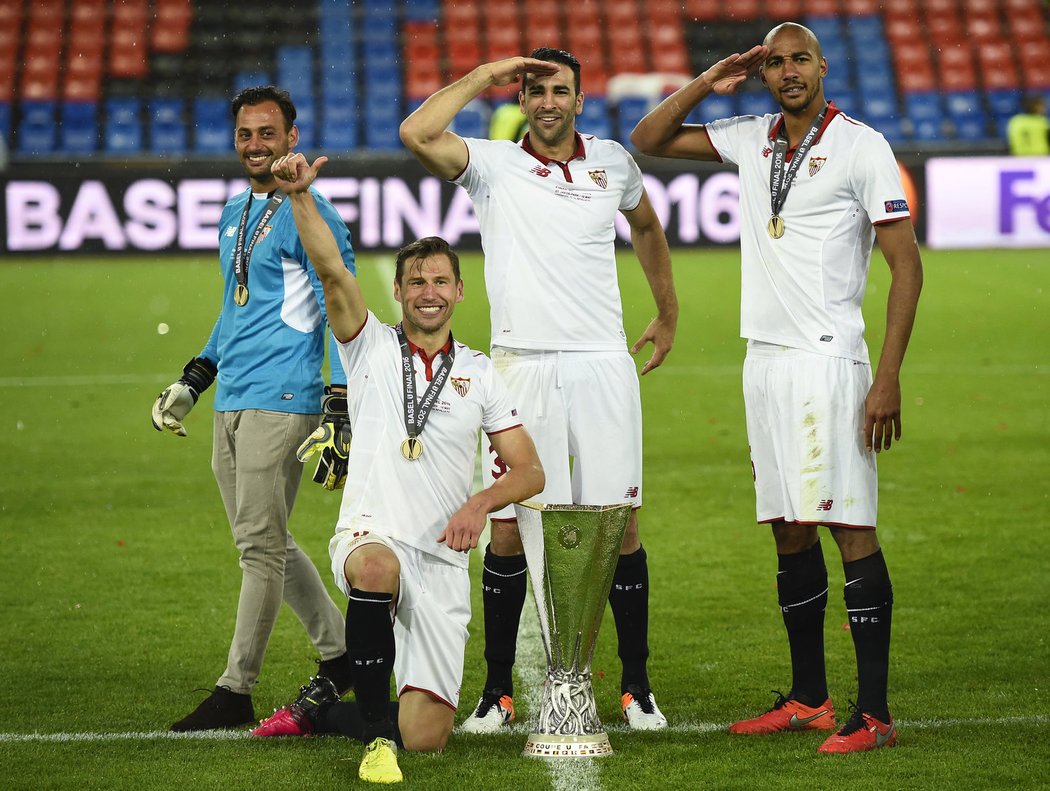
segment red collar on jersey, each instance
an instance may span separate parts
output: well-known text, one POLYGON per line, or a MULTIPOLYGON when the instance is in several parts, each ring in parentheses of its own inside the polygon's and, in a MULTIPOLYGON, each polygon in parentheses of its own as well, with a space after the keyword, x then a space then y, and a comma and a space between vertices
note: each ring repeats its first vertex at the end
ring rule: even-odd
POLYGON ((442 347, 435 352, 433 356, 429 356, 425 350, 406 338, 411 353, 418 355, 425 366, 425 375, 428 382, 433 379, 433 364, 439 353, 448 354, 452 347, 452 340, 451 335, 442 347))
MULTIPOLYGON (((823 133, 832 119, 842 111, 834 105, 834 102, 829 102, 828 110, 823 122, 813 143, 816 144, 821 138, 823 133)), ((784 123, 784 117, 782 112, 780 116, 769 133, 769 140, 775 141, 784 123)), ((796 147, 792 147, 786 152, 789 158, 794 152, 796 147)))
POLYGON ((585 150, 582 138, 578 132, 575 132, 576 147, 572 156, 563 162, 549 158, 539 153, 531 146, 530 133, 526 133, 521 142, 523 149, 529 154, 545 165, 549 165, 553 162, 562 166, 575 159, 586 159, 585 150))

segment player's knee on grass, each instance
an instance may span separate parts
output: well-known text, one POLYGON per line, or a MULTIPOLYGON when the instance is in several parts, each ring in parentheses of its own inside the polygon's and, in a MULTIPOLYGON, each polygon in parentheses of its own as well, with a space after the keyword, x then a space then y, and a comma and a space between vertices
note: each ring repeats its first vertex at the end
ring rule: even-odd
POLYGON ((493 554, 499 556, 507 556, 520 555, 524 553, 524 549, 518 529, 518 522, 514 521, 492 521, 490 532, 490 548, 493 554))
POLYGON ((417 752, 443 752, 453 728, 455 712, 446 704, 421 691, 408 691, 401 696, 398 722, 405 750, 417 752))

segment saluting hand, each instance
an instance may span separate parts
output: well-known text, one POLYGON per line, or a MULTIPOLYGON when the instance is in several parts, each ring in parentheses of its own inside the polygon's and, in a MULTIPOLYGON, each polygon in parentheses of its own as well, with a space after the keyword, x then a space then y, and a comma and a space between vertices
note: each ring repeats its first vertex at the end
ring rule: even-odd
POLYGON ((741 83, 745 81, 751 72, 755 69, 768 57, 770 49, 762 45, 757 45, 744 53, 735 53, 720 61, 704 72, 702 76, 716 94, 727 95, 734 93, 741 83))
POLYGON ((549 76, 559 72, 559 64, 527 57, 514 57, 487 64, 494 86, 505 86, 520 81, 523 73, 527 72, 537 76, 549 76))

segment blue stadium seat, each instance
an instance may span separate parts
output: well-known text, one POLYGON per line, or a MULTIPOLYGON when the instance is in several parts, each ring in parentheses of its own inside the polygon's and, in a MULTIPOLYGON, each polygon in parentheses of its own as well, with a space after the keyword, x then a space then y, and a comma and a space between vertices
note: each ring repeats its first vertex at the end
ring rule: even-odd
POLYGON ((608 101, 605 97, 591 94, 587 94, 584 102, 583 111, 577 119, 577 126, 581 132, 601 138, 611 138, 613 133, 608 101))
POLYGON ((356 126, 348 125, 330 124, 326 123, 321 130, 321 147, 324 151, 343 152, 351 152, 359 147, 359 138, 356 126))
POLYGON ((841 25, 839 17, 835 16, 811 16, 806 18, 804 23, 816 36, 823 46, 826 40, 842 39, 841 25))
POLYGON ((153 154, 183 155, 187 150, 187 131, 184 115, 184 100, 180 98, 168 97, 150 99, 148 106, 149 130, 149 148, 153 154))
POLYGON ((983 112, 966 116, 952 116, 952 123, 954 127, 956 139, 966 141, 986 140, 989 136, 987 119, 983 112))
POLYGON ((0 138, 9 142, 11 127, 11 118, 12 112, 10 102, 0 102, 0 138))
POLYGON ((833 96, 826 94, 826 98, 834 102, 835 106, 841 111, 847 115, 856 118, 862 106, 855 91, 851 89, 836 92, 833 96))
POLYGON ((233 145, 232 119, 230 115, 230 106, 228 100, 218 97, 196 97, 193 103, 193 128, 194 132, 193 151, 200 153, 229 153, 233 145))
POLYGON ((247 88, 271 84, 273 81, 270 73, 258 71, 241 71, 234 74, 233 87, 234 94, 247 88))
POLYGON ((739 94, 738 101, 738 112, 742 115, 754 115, 759 116, 764 114, 777 112, 778 108, 770 95, 766 90, 760 91, 746 91, 739 94))
POLYGON ((872 15, 849 16, 846 27, 849 37, 854 44, 865 46, 876 42, 885 45, 886 39, 881 17, 872 15))
POLYGON ((622 97, 617 104, 617 116, 618 124, 615 137, 624 146, 631 147, 630 134, 636 125, 649 112, 649 99, 642 97, 622 97))
POLYGON ((425 21, 436 20, 440 17, 441 0, 404 0, 403 5, 403 12, 407 21, 425 21))
POLYGON ((1021 111, 1022 91, 1014 89, 987 90, 986 97, 990 111, 997 120, 1012 116, 1021 111))
POLYGON ((870 125, 884 136, 888 142, 893 143, 903 142, 906 138, 901 120, 897 118, 880 118, 873 121, 870 125))
POLYGON ((312 96, 314 83, 313 62, 314 61, 312 48, 308 46, 285 45, 277 48, 276 59, 277 80, 279 85, 290 93, 297 106, 301 97, 312 96))
POLYGON ((26 100, 21 103, 22 117, 18 128, 17 149, 21 155, 45 155, 54 153, 56 149, 56 133, 55 102, 50 100, 43 101, 35 100, 26 100))
POLYGON ((877 119, 896 118, 899 114, 895 92, 891 87, 883 85, 878 87, 862 87, 861 92, 862 99, 861 116, 864 120, 872 119, 873 121, 877 119))
POLYGON ((737 95, 723 96, 711 93, 694 111, 696 118, 690 123, 706 123, 710 121, 734 116, 737 112, 737 95))
POLYGON ((128 156, 139 155, 143 149, 143 137, 140 99, 132 97, 114 97, 105 101, 105 119, 103 148, 106 153, 128 156))
POLYGON ((852 90, 854 82, 851 77, 848 67, 846 63, 829 63, 829 70, 827 75, 824 79, 824 84, 825 96, 830 99, 852 90))
POLYGON ((97 104, 93 102, 63 102, 61 109, 61 133, 60 148, 63 153, 81 155, 94 153, 98 147, 99 130, 97 112, 97 104))
POLYGON ((941 96, 939 92, 930 91, 926 92, 904 93, 904 101, 905 115, 913 121, 925 121, 934 120, 939 122, 944 115, 941 100, 941 96))
POLYGON ((945 105, 948 113, 953 117, 958 117, 980 113, 984 114, 980 98, 978 94, 972 91, 965 92, 949 92, 944 95, 945 105))
POLYGON ((299 131, 299 149, 314 149, 318 138, 317 131, 318 126, 317 119, 317 109, 316 101, 312 95, 301 95, 296 98, 293 93, 293 98, 297 112, 295 124, 299 131))
POLYGON ((479 99, 473 99, 453 118, 452 130, 461 137, 482 138, 488 138, 491 110, 485 102, 479 99))

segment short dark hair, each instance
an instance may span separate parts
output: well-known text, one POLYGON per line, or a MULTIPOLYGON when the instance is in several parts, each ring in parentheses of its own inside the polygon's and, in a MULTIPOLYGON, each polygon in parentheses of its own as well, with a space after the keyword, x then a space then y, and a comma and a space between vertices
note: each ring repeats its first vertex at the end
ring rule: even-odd
POLYGON ((286 131, 290 131, 297 117, 296 109, 289 93, 282 89, 272 85, 250 87, 242 90, 233 98, 231 105, 232 115, 235 121, 238 113, 242 106, 255 106, 267 101, 273 101, 279 106, 286 123, 286 131))
MULTIPOLYGON (((567 51, 548 47, 540 47, 535 49, 530 53, 530 57, 535 59, 569 66, 573 73, 575 84, 575 92, 579 95, 581 86, 581 66, 579 61, 574 55, 567 51)), ((526 90, 528 83, 528 72, 522 72, 522 92, 526 90)))
POLYGON ((443 255, 449 258, 457 284, 461 279, 459 257, 446 240, 436 235, 419 239, 406 245, 399 250, 396 257, 395 281, 401 283, 404 272, 404 264, 410 260, 420 260, 439 255, 443 255))

